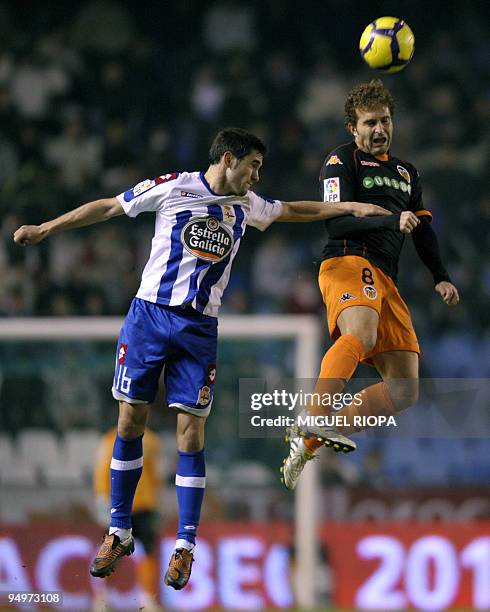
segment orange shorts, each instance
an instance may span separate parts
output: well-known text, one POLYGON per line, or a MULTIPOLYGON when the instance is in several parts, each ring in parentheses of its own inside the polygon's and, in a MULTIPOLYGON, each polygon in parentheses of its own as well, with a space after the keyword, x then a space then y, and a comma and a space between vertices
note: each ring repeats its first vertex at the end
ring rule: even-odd
POLYGON ((343 310, 352 306, 366 306, 376 310, 379 316, 379 321, 376 345, 373 350, 363 356, 362 361, 370 361, 373 356, 381 352, 402 350, 420 353, 420 349, 407 306, 400 295, 392 279, 380 269, 364 258, 357 256, 342 256, 324 260, 321 265, 319 275, 319 284, 326 307, 330 336, 335 340, 341 335, 336 321, 343 310))

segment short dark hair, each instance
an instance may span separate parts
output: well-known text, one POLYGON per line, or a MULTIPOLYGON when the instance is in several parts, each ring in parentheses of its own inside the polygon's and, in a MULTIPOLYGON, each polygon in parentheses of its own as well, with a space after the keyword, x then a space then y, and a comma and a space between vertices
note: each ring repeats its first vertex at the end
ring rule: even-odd
POLYGON ((240 128, 225 128, 217 134, 209 150, 209 164, 218 164, 225 152, 230 151, 237 159, 241 159, 248 155, 253 149, 265 156, 267 149, 264 143, 260 138, 249 132, 240 128))
POLYGON ((380 79, 374 79, 369 82, 360 84, 349 91, 344 107, 345 113, 345 126, 351 125, 356 126, 358 117, 357 119, 356 109, 371 110, 378 106, 385 106, 389 108, 391 116, 394 116, 395 106, 395 102, 391 93, 384 85, 380 79))

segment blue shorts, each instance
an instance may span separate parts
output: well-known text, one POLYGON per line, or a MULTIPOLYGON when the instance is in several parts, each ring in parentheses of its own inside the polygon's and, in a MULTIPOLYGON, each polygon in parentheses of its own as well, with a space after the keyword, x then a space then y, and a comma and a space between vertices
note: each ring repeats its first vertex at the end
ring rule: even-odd
POLYGON ((115 399, 135 403, 146 403, 153 402, 157 393, 159 380, 163 366, 167 401, 170 406, 204 417, 208 415, 211 408, 216 370, 217 336, 217 318, 204 315, 189 307, 173 307, 161 306, 138 298, 134 298, 121 330, 117 348, 115 373, 112 393, 115 399))

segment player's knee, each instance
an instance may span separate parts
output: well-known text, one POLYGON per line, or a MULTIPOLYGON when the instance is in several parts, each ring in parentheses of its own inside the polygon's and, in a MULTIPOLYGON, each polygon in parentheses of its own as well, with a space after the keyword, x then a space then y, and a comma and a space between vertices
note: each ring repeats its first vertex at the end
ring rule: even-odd
POLYGON ((144 433, 148 411, 148 406, 144 404, 134 405, 130 405, 120 401, 120 411, 118 421, 118 435, 123 438, 129 439, 139 437, 144 433))
POLYGON ((364 347, 365 352, 368 353, 373 350, 376 344, 377 340, 377 335, 376 331, 372 332, 367 330, 361 337, 360 340, 364 347))
POLYGON ((205 417, 200 417, 189 413, 179 412, 177 426, 177 446, 178 450, 186 452, 199 452, 204 446, 204 426, 206 419, 205 417))
POLYGON ((136 423, 129 418, 119 419, 118 426, 118 433, 119 437, 123 438, 128 439, 136 438, 140 436, 144 433, 144 424, 142 427, 140 424, 136 423))
POLYGON ((377 339, 377 329, 372 329, 367 328, 363 329, 358 329, 350 333, 356 337, 362 344, 364 348, 365 353, 369 353, 375 347, 377 339))
POLYGON ((404 410, 415 404, 418 400, 419 396, 419 383, 418 379, 402 379, 394 381, 390 388, 390 395, 397 411, 399 412, 404 410))

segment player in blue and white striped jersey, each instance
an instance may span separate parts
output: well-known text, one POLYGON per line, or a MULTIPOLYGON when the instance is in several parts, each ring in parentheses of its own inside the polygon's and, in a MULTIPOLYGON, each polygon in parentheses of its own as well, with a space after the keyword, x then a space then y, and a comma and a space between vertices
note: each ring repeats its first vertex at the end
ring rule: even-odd
POLYGON ((126 214, 132 218, 144 211, 152 211, 156 213, 155 235, 149 260, 144 270, 137 297, 162 306, 176 306, 189 305, 199 312, 213 317, 217 316, 223 292, 227 284, 232 264, 247 226, 251 225, 263 230, 281 213, 282 207, 280 202, 265 199, 250 191, 242 196, 232 194, 222 195, 213 191, 203 172, 184 172, 164 175, 153 180, 147 180, 117 197, 126 214))
POLYGON ((189 579, 205 484, 204 424, 211 408, 216 371, 217 317, 222 295, 228 282, 232 263, 248 224, 263 231, 274 221, 315 221, 347 214, 359 216, 388 214, 376 205, 346 202, 327 206, 322 202, 283 202, 259 197, 251 189, 257 182, 267 148, 259 138, 241 129, 231 128, 219 132, 210 149, 210 164, 206 172, 187 172, 167 174, 143 182, 116 197, 91 202, 39 226, 23 226, 14 233, 14 241, 22 245, 35 244, 51 234, 100 222, 125 213, 132 218, 145 210, 156 213, 155 232, 150 256, 143 273, 141 283, 121 330, 117 348, 113 395, 119 402, 118 429, 111 464, 111 520, 110 527, 91 567, 91 575, 104 577, 111 573, 122 556, 133 553, 134 545, 131 530, 131 512, 134 495, 143 465, 142 440, 150 405, 154 400, 163 366, 167 403, 177 410, 177 446, 179 455, 176 482, 179 511, 179 523, 175 550, 165 577, 165 583, 176 589, 184 588, 189 579))

